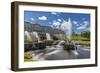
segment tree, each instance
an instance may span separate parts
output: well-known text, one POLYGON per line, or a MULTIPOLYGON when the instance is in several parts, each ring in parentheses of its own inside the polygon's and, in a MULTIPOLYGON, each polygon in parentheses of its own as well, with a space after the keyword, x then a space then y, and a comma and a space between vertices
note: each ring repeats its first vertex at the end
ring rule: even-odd
POLYGON ((84 31, 86 32, 81 32, 81 36, 86 38, 89 39, 90 39, 90 31, 84 31))

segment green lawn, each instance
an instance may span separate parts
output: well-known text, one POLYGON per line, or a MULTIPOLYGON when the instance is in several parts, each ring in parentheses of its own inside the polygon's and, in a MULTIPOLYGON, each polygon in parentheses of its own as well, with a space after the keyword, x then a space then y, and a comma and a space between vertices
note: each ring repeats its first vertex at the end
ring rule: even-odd
POLYGON ((32 62, 34 60, 30 59, 24 59, 24 62, 32 62))
POLYGON ((79 40, 84 41, 88 41, 90 40, 84 37, 78 36, 72 36, 72 40, 74 40, 79 41, 77 40, 81 41, 79 40))
POLYGON ((90 40, 84 37, 78 36, 72 36, 72 40, 73 40, 85 45, 90 45, 90 40))
POLYGON ((89 46, 90 45, 90 41, 78 41, 79 43, 89 46))

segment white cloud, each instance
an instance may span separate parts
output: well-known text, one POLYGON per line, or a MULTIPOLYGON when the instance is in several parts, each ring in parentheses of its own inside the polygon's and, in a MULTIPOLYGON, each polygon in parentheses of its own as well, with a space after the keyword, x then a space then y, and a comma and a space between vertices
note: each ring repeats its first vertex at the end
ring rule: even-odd
POLYGON ((33 21, 36 19, 33 18, 29 18, 33 21))
POLYGON ((52 12, 50 13, 56 15, 58 13, 54 12, 52 12))
POLYGON ((77 21, 73 21, 73 24, 78 24, 78 22, 77 21))
POLYGON ((51 12, 52 15, 57 15, 55 16, 59 17, 59 13, 57 12, 51 12))
POLYGON ((89 22, 87 21, 83 21, 83 24, 87 26, 88 24, 89 26, 89 22))
POLYGON ((58 20, 53 20, 52 24, 51 22, 52 26, 51 27, 53 28, 62 29, 61 26, 63 23, 61 19, 56 19, 58 20))
POLYGON ((85 29, 87 29, 87 27, 89 24, 89 22, 87 21, 83 21, 83 24, 79 24, 82 25, 76 29, 78 30, 85 29))
POLYGON ((42 16, 37 18, 40 20, 47 20, 47 17, 46 16, 42 16))
POLYGON ((68 22, 67 24, 67 21, 63 20, 62 24, 61 25, 61 29, 65 30, 67 26, 68 22))
POLYGON ((85 29, 87 27, 83 25, 83 26, 78 27, 77 30, 85 29))
POLYGON ((58 28, 63 30, 66 31, 72 28, 69 28, 72 26, 69 24, 73 24, 68 21, 63 20, 59 19, 56 19, 58 20, 54 20, 52 26, 54 28, 58 28), (62 21, 62 22, 61 23, 61 21, 62 21))
POLYGON ((62 24, 58 21, 54 20, 53 22, 53 26, 52 27, 56 28, 60 28, 58 27, 62 24))
POLYGON ((55 28, 63 30, 66 34, 70 36, 72 33, 72 23, 70 17, 67 22, 67 20, 58 20, 58 19, 53 21, 53 24, 50 26, 53 28, 55 28), (61 21, 63 22, 58 22, 61 21))
POLYGON ((56 19, 58 20, 53 20, 52 25, 52 27, 56 28, 60 28, 61 22, 63 20, 59 19, 56 19))
POLYGON ((57 21, 61 22, 62 20, 61 19, 57 19, 57 21))

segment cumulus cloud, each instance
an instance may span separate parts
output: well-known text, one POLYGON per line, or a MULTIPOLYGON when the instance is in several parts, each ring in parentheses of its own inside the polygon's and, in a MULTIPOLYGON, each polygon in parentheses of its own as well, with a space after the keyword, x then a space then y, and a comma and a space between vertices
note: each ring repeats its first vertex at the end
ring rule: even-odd
POLYGON ((52 12, 50 13, 56 15, 58 13, 54 12, 52 12))
POLYGON ((67 21, 63 20, 62 24, 61 25, 61 29, 65 30, 68 25, 67 26, 67 21))
POLYGON ((56 21, 53 21, 53 25, 58 26, 60 25, 60 22, 56 21))
POLYGON ((89 22, 87 21, 83 21, 83 24, 87 26, 88 24, 89 26, 89 22))
POLYGON ((59 12, 51 12, 52 15, 57 15, 55 16, 59 17, 59 13, 61 12, 57 13, 59 12))
POLYGON ((53 22, 53 26, 51 27, 58 28, 59 28, 61 24, 59 21, 54 20, 53 22))
POLYGON ((61 19, 57 19, 57 21, 61 22, 62 20, 61 19))
POLYGON ((78 27, 77 30, 85 29, 87 27, 83 25, 83 26, 78 27))
POLYGON ((33 18, 29 18, 33 21, 36 19, 33 18))
POLYGON ((67 30, 71 29, 72 25, 71 21, 70 20, 66 21, 67 20, 56 19, 58 20, 54 20, 51 27, 54 28, 58 28, 62 30, 67 32, 67 30))
POLYGON ((78 24, 78 22, 77 21, 73 21, 73 24, 78 24))
POLYGON ((58 20, 53 20, 52 25, 53 28, 58 28, 59 29, 62 23, 61 24, 62 20, 60 19, 56 19, 58 20))
POLYGON ((46 16, 42 16, 37 18, 40 20, 47 20, 47 17, 46 16))
POLYGON ((76 29, 78 30, 87 29, 87 27, 89 24, 89 22, 87 21, 83 21, 83 25, 82 23, 80 24, 81 26, 76 29))

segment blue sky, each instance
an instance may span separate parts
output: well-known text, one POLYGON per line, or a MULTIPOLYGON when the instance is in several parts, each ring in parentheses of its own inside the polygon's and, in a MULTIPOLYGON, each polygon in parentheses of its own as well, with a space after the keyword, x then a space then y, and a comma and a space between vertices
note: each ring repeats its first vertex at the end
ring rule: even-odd
POLYGON ((71 13, 57 12, 48 12, 34 11, 24 11, 24 21, 27 21, 31 23, 36 23, 40 24, 44 26, 48 26, 56 29, 60 29, 62 30, 64 29, 60 26, 64 25, 62 24, 66 25, 68 28, 67 24, 63 24, 65 23, 68 22, 69 18, 71 20, 72 26, 72 30, 76 33, 81 33, 83 31, 89 31, 90 29, 90 14, 75 13, 71 13))

